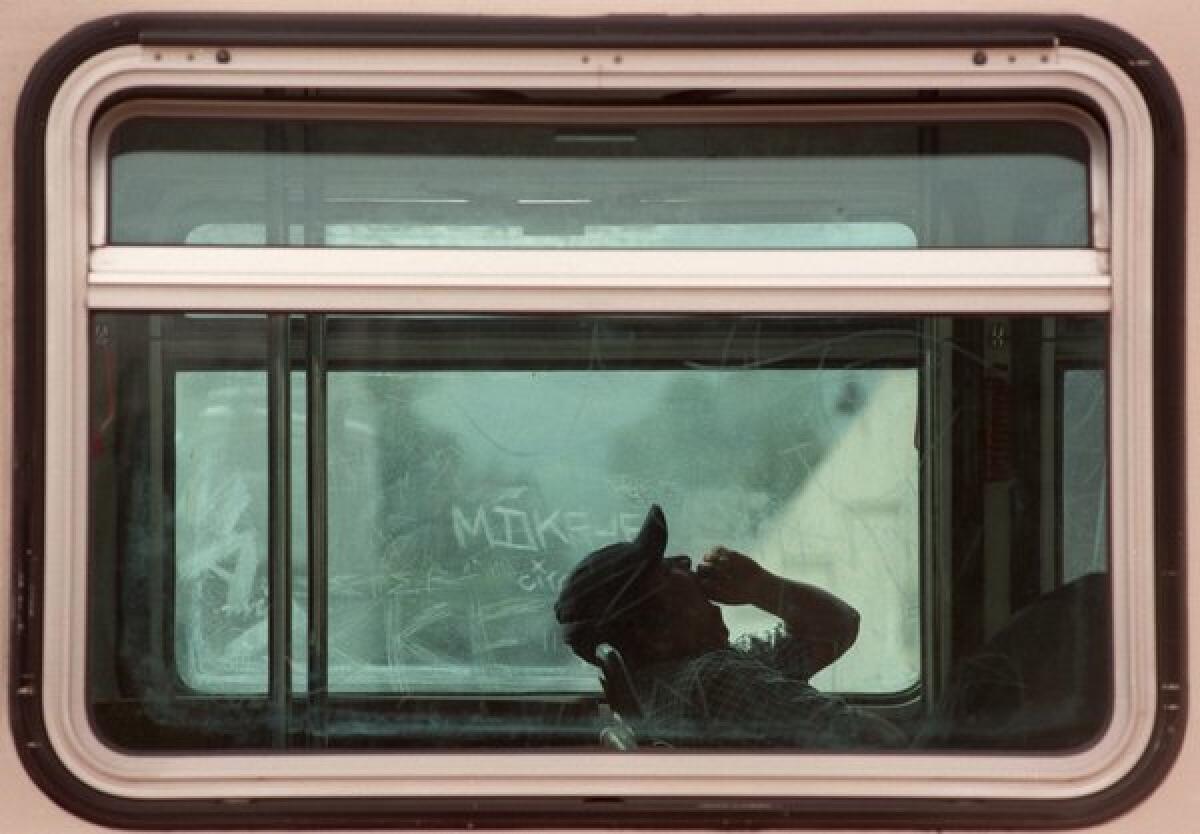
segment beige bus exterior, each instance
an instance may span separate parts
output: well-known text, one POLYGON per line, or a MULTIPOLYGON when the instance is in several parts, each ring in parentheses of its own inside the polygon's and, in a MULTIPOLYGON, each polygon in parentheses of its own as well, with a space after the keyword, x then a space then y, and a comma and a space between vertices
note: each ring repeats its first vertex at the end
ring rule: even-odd
MULTIPOLYGON (((1200 52, 1195 43, 1200 38, 1200 15, 1183 0, 1148 0, 1142 3, 1096 0, 1085 7, 1054 2, 1049 4, 1014 4, 988 1, 931 2, 899 7, 879 0, 821 1, 801 5, 758 1, 749 5, 705 0, 690 3, 635 1, 612 5, 593 0, 561 0, 553 5, 500 0, 488 6, 456 1, 454 3, 411 2, 401 7, 375 0, 349 0, 339 4, 292 0, 281 4, 268 0, 249 6, 220 1, 186 5, 175 0, 160 0, 156 5, 126 6, 100 0, 78 0, 78 2, 35 2, 12 0, 4 4, 3 58, 0 59, 0 112, 7 129, 0 133, 0 156, 12 162, 4 168, 5 199, 0 203, 0 287, 6 303, 0 305, 0 382, 5 391, 15 391, 15 370, 23 358, 14 346, 14 228, 20 227, 17 214, 23 210, 13 186, 14 165, 18 171, 25 162, 15 148, 19 99, 35 65, 56 43, 78 26, 120 14, 165 14, 253 13, 259 15, 338 14, 350 19, 360 15, 449 15, 486 21, 487 16, 562 18, 563 20, 601 18, 610 14, 670 18, 671 16, 739 16, 744 21, 759 16, 803 15, 818 18, 823 15, 879 16, 880 28, 886 31, 888 15, 902 13, 931 15, 1082 15, 1117 32, 1125 32, 1142 43, 1159 59, 1181 98, 1187 128, 1200 111, 1200 52)), ((1042 830, 1084 830, 1097 832, 1163 832, 1173 834, 1200 830, 1200 791, 1195 788, 1200 779, 1200 741, 1194 732, 1185 732, 1176 756, 1168 756, 1162 777, 1154 777, 1143 791, 1145 795, 1123 800, 1113 813, 1086 820, 1048 815, 1034 823, 1042 830)), ((65 807, 36 784, 25 766, 13 732, 7 730, 0 741, 0 784, 4 786, 4 810, 0 810, 0 830, 23 834, 68 834, 68 833, 110 830, 96 820, 88 820, 65 807)), ((8 555, 0 569, 0 645, 13 646, 14 600, 26 590, 13 588, 13 514, 6 511, 0 521, 0 551, 8 555)), ((1188 325, 1185 335, 1186 354, 1181 358, 1187 426, 1200 419, 1200 328, 1188 325)), ((1187 600, 1192 607, 1200 599, 1200 573, 1190 564, 1199 539, 1200 499, 1194 490, 1184 489, 1185 528, 1181 532, 1186 563, 1187 600)), ((916 827, 907 826, 902 818, 890 818, 875 829, 869 819, 857 819, 855 830, 977 830, 981 824, 986 831, 1023 827, 1019 817, 997 822, 994 830, 987 822, 944 825, 928 818, 928 812, 913 810, 916 827)), ((926 771, 916 767, 915 773, 891 774, 926 797, 960 799, 967 803, 973 796, 958 794, 953 784, 933 783, 946 778, 935 766, 926 771)), ((443 793, 470 796, 472 787, 455 775, 457 765, 438 764, 439 776, 418 782, 402 790, 417 795, 443 793)), ((245 780, 237 791, 219 797, 233 811, 228 818, 234 821, 211 830, 237 830, 237 809, 251 807, 257 796, 254 778, 270 780, 271 773, 260 773, 256 778, 252 768, 241 773, 245 780)), ((1200 150, 1193 128, 1182 156, 1187 168, 1179 174, 1187 183, 1184 201, 1190 207, 1200 203, 1200 150)), ((539 777, 547 785, 563 778, 581 780, 597 765, 568 757, 555 757, 539 777)), ((669 786, 684 794, 695 793, 697 783, 723 779, 724 775, 705 773, 705 765, 700 757, 680 767, 669 786)), ((0 666, 5 697, 0 699, 0 710, 5 728, 12 726, 10 708, 15 698, 30 697, 31 682, 10 679, 10 662, 0 666)), ((7 439, 0 445, 0 461, 12 472, 15 457, 11 438, 17 404, 11 394, 0 401, 0 421, 7 439)), ((1183 680, 1187 679, 1187 669, 1200 668, 1200 630, 1185 610, 1183 618, 1186 633, 1177 635, 1185 649, 1183 680)), ((731 807, 738 820, 736 798, 722 797, 718 790, 711 803, 711 822, 706 825, 703 817, 691 821, 699 828, 727 827, 731 807)), ((1200 234, 1200 221, 1193 210, 1187 217, 1153 217, 1154 225, 1188 226, 1182 231, 1184 241, 1200 234)), ((272 800, 305 796, 304 777, 289 772, 288 781, 272 788, 272 800)), ((303 264, 296 262, 298 268, 310 269, 317 275, 354 272, 356 260, 348 266, 331 258, 303 264)), ((1193 443, 1176 450, 1183 461, 1187 483, 1200 474, 1200 453, 1193 443)), ((1064 258, 1062 272, 1069 293, 1088 283, 1085 268, 1064 258)), ((597 304, 635 288, 614 279, 606 283, 620 269, 618 266, 596 279, 605 294, 597 304)), ((114 282, 121 283, 121 275, 153 271, 153 264, 140 263, 133 257, 113 265, 114 282)), ((603 53, 606 61, 621 51, 564 47, 560 57, 567 62, 603 53)), ((1147 728, 1154 722, 1155 698, 1136 701, 1142 714, 1129 717, 1132 724, 1147 728)), ((221 761, 207 771, 202 767, 193 773, 198 785, 206 780, 225 784, 221 769, 240 765, 221 761)), ((1200 297, 1188 291, 1174 302, 1186 306, 1186 321, 1200 321, 1200 297)), ((333 796, 355 796, 377 790, 382 783, 340 785, 333 790, 333 796)), ((820 828, 820 823, 780 820, 778 826, 799 825, 817 830, 843 830, 835 811, 825 816, 829 829, 820 828)), ((1200 274, 1200 256, 1194 246, 1186 246, 1185 277, 1200 274)), ((176 822, 158 815, 139 822, 139 828, 172 830, 176 822)), ((13 483, 10 479, 0 481, 0 505, 9 510, 13 502, 13 483)), ((378 815, 370 820, 348 823, 349 829, 332 827, 328 830, 364 830, 387 824, 378 815)), ((56 633, 56 618, 67 614, 62 608, 44 610, 46 635, 56 633)), ((1139 607, 1154 598, 1147 590, 1130 603, 1129 617, 1147 616, 1139 607)), ((1037 791, 1026 783, 1013 788, 1000 786, 996 795, 1021 800, 1023 790, 1037 791)), ((759 791, 768 795, 773 777, 770 767, 761 767, 759 791)), ((1121 208, 1127 218, 1151 212, 1151 205, 1128 205, 1121 208)), ((129 282, 125 297, 114 291, 108 304, 118 307, 137 292, 129 282)), ((1175 709, 1181 704, 1186 715, 1188 689, 1170 695, 1175 709)), ((198 271, 220 272, 220 262, 197 260, 198 271)), ((464 294, 438 303, 459 308, 469 305, 464 294)), ((618 782, 629 777, 615 761, 608 777, 618 782)), ((530 828, 555 829, 557 820, 546 816, 530 828)), ((1009 298, 1018 298, 1024 286, 1017 277, 1008 289, 1009 298)), ((316 767, 338 768, 336 757, 319 757, 316 767)), ((328 790, 330 773, 313 773, 314 782, 328 790)), ((361 304, 368 307, 373 289, 365 283, 361 289, 361 304)), ((265 303, 251 293, 238 297, 253 308, 265 303)), ((887 272, 869 259, 857 272, 887 272)), ((170 794, 148 786, 142 798, 157 798, 170 794)), ((313 70, 334 73, 350 67, 323 64, 313 70)), ((879 763, 882 769, 904 767, 902 758, 879 763)), ((903 786, 887 788, 890 797, 904 799, 903 786)), ((93 208, 103 212, 103 195, 92 194, 93 208)), ((531 262, 514 259, 514 269, 529 269, 531 262)), ((526 287, 534 299, 547 285, 526 287)), ((355 310, 357 295, 339 301, 355 310)), ((744 306, 754 306, 753 292, 744 293, 744 306)), ((475 822, 478 827, 489 827, 489 818, 484 814, 475 822)), ((887 778, 878 770, 864 773, 864 778, 887 778)), ((530 302, 542 309, 552 308, 553 301, 530 302)), ((656 300, 645 300, 643 310, 655 310, 656 300)), ((178 827, 194 828, 196 823, 178 819, 178 827)), ((253 816, 245 816, 246 826, 258 829, 253 816)), ((1054 802, 1055 787, 1040 795, 1054 802)), ((948 255, 946 272, 957 269, 948 255)), ((1178 732, 1188 729, 1186 720, 1178 725, 1178 732)), ((959 46, 952 47, 969 56, 971 51, 959 46)), ((929 298, 941 291, 928 287, 929 298)), ((1149 582, 1147 572, 1136 581, 1149 582)), ((1091 301, 1080 301, 1082 312, 1091 301)), ((1136 756, 1126 766, 1136 768, 1136 756)), ((199 795, 213 799, 203 788, 199 795)), ((711 267, 718 272, 724 261, 711 267)), ((48 512, 54 496, 47 497, 48 512)), ((288 830, 285 824, 271 830, 288 830)), ((176 766, 169 760, 164 769, 176 766)), ((166 292, 160 285, 152 291, 166 292)), ((309 301, 321 304, 315 295, 309 301)), ((1078 784, 1073 789, 1086 794, 1078 784)))

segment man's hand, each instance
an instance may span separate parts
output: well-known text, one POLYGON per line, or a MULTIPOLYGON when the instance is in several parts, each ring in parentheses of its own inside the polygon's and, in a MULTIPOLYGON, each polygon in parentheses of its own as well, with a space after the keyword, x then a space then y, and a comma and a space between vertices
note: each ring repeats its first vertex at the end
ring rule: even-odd
POLYGON ((705 555, 697 569, 700 584, 707 596, 715 602, 733 605, 753 604, 760 605, 768 591, 774 577, 751 558, 739 552, 718 546, 705 555))
POLYGON ((860 618, 858 612, 838 597, 814 585, 798 581, 783 579, 768 571, 747 555, 722 547, 717 547, 704 556, 696 570, 702 590, 714 602, 735 605, 751 604, 782 619, 790 636, 805 643, 813 674, 838 659, 854 642, 858 636, 860 618))

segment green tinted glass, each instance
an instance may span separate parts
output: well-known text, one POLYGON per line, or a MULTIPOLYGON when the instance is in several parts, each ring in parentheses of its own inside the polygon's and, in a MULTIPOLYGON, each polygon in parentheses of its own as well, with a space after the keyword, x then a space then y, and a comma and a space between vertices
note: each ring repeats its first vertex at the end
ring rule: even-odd
POLYGON ((718 124, 613 126, 245 120, 181 120, 141 118, 122 123, 111 141, 109 242, 120 244, 514 248, 771 249, 978 247, 1083 247, 1089 244, 1088 143, 1076 128, 1050 122, 798 124, 718 124))

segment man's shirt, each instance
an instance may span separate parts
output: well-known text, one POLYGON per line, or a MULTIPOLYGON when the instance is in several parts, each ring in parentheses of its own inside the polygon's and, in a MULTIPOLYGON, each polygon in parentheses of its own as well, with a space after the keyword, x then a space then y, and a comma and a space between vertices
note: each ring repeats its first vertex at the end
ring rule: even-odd
POLYGON ((765 637, 742 638, 733 646, 686 659, 654 664, 631 672, 643 712, 638 723, 638 734, 678 746, 785 746, 814 749, 858 747, 902 746, 904 736, 887 722, 851 706, 835 696, 822 693, 807 683, 814 671, 804 643, 781 630, 765 637))

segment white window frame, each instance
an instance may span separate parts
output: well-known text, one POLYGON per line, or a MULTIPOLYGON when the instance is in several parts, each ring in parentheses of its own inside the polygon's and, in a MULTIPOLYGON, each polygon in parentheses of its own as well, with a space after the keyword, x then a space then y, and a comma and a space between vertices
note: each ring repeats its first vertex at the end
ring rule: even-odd
MULTIPOLYGON (((101 792, 132 798, 495 796, 851 797, 1053 799, 1088 796, 1115 784, 1135 767, 1151 738, 1156 706, 1154 568, 1152 206, 1152 127, 1147 107, 1130 79, 1116 66, 1087 51, 1057 47, 979 51, 965 48, 849 50, 370 49, 235 48, 219 60, 215 48, 127 46, 101 53, 79 67, 59 89, 46 129, 46 430, 43 714, 51 746, 74 776, 101 792), (1093 747, 1065 755, 725 753, 688 756, 465 753, 134 755, 108 748, 90 726, 86 693, 88 506, 88 314, 97 310, 199 310, 255 311, 638 312, 967 313, 1106 313, 1109 317, 1111 524, 1115 690, 1112 723, 1093 747), (1090 249, 697 252, 657 251, 198 249, 105 246, 102 147, 92 138, 98 115, 112 96, 142 89, 347 88, 698 89, 739 89, 1007 91, 1058 89, 1077 94, 1102 116, 1107 135, 1092 127, 1093 242, 1090 249)), ((977 110, 1026 118, 1048 105, 998 105, 977 110)), ((951 117, 955 106, 932 105, 919 111, 930 118, 951 117)))

